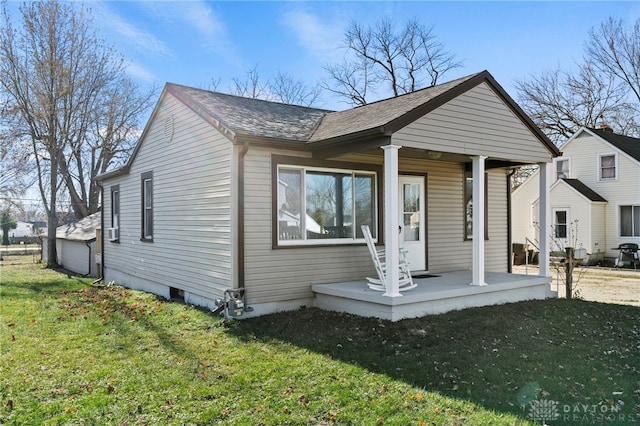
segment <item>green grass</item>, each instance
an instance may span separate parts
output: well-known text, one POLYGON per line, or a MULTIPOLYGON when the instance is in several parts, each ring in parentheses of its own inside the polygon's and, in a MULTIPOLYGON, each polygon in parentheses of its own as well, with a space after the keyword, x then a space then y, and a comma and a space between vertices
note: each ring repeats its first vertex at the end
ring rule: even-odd
POLYGON ((559 417, 548 424, 623 424, 630 419, 640 422, 640 307, 562 300, 537 301, 466 310, 395 323, 310 309, 227 323, 202 310, 157 299, 151 295, 114 286, 93 287, 90 280, 69 276, 34 265, 3 264, 0 274, 0 424, 183 425, 232 424, 236 425, 335 424, 372 425, 496 425, 529 424, 533 404, 553 401, 559 417))

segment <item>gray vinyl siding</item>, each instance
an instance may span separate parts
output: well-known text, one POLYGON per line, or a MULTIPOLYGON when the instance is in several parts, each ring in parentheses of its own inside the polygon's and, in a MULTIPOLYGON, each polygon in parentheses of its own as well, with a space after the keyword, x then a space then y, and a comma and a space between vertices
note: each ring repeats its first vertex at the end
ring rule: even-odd
POLYGON ((393 135, 394 143, 402 146, 469 155, 486 155, 492 158, 535 163, 551 161, 551 154, 544 148, 536 137, 493 91, 487 84, 483 83, 418 119, 393 135))
POLYGON ((105 227, 110 227, 111 213, 110 187, 117 184, 120 192, 120 237, 117 243, 106 241, 103 255, 106 281, 111 276, 119 278, 121 284, 136 288, 144 288, 167 295, 169 286, 209 299, 220 297, 225 289, 231 288, 233 280, 232 271, 231 183, 233 150, 230 142, 198 116, 168 95, 164 100, 150 124, 145 138, 128 174, 104 182, 104 203, 105 227), (153 182, 153 242, 141 242, 141 174, 151 171, 153 182), (164 136, 166 117, 173 117, 174 127, 173 139, 169 140, 164 136))
MULTIPOLYGON (((299 299, 312 297, 311 284, 364 279, 369 274, 376 274, 365 244, 325 247, 304 247, 272 248, 272 194, 277 195, 277 190, 271 188, 271 152, 258 148, 250 148, 245 159, 245 286, 250 303, 264 303, 299 299)), ((282 151, 276 154, 296 155, 282 151)))
POLYGON ((508 255, 508 217, 507 192, 510 190, 507 186, 507 171, 499 169, 488 172, 488 218, 489 240, 485 241, 485 268, 487 271, 500 272, 507 272, 509 260, 508 255))
MULTIPOLYGON (((271 152, 257 148, 251 148, 245 158, 246 180, 245 220, 245 286, 251 304, 312 297, 311 285, 317 283, 339 282, 353 280, 361 280, 367 276, 376 276, 365 244, 323 247, 304 247, 272 248, 272 225, 271 196, 276 193, 271 189, 271 152)), ((464 164, 401 158, 399 163, 400 173, 427 175, 428 266, 432 273, 472 268, 472 242, 464 240, 464 209, 463 204, 464 164)), ((485 266, 488 271, 507 271, 507 235, 506 176, 503 170, 489 172, 489 240, 485 242, 486 260, 485 266)), ((382 163, 382 155, 350 155, 339 158, 340 161, 366 163, 379 167, 382 163)), ((378 176, 378 185, 383 185, 382 176, 378 176)), ((378 221, 383 220, 382 212, 378 212, 378 221)))

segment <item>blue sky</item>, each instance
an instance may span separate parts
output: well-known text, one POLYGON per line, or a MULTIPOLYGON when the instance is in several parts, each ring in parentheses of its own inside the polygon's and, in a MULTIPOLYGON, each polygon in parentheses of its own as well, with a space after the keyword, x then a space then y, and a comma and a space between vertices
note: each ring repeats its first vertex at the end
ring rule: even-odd
MULTIPOLYGON (((221 79, 218 91, 228 91, 232 77, 244 79, 246 72, 256 66, 263 81, 280 71, 312 85, 328 77, 322 67, 345 56, 341 46, 345 29, 351 20, 371 25, 384 16, 401 25, 414 16, 427 26, 433 26, 435 35, 464 65, 443 77, 441 82, 487 69, 515 99, 514 81, 557 68, 568 69, 580 60, 589 29, 598 25, 609 16, 625 19, 629 24, 640 17, 640 1, 562 1, 436 2, 401 1, 351 2, 329 1, 306 2, 300 1, 270 2, 228 1, 216 2, 194 1, 90 1, 90 5, 100 34, 126 57, 130 74, 142 85, 155 83, 160 87, 168 82, 206 88, 213 79, 221 79)), ((316 106, 334 109, 348 108, 326 93, 316 106)))
MULTIPOLYGON (((280 71, 311 84, 327 78, 323 66, 332 61, 339 61, 346 53, 341 48, 344 30, 351 20, 372 24, 384 16, 400 24, 414 17, 426 25, 434 27, 434 33, 451 53, 464 62, 464 66, 442 77, 444 81, 487 69, 514 98, 513 82, 544 71, 570 68, 581 59, 583 46, 590 28, 597 27, 609 16, 625 19, 629 24, 640 17, 640 1, 604 2, 587 1, 525 2, 506 1, 494 2, 429 1, 327 2, 258 2, 236 1, 210 2, 194 1, 174 2, 125 1, 121 2, 94 2, 90 3, 103 36, 130 60, 129 71, 143 84, 155 82, 159 85, 170 82, 205 88, 212 79, 221 79, 218 90, 227 91, 232 77, 243 78, 247 70, 257 66, 262 79, 266 79, 280 71)), ((326 93, 317 106, 335 109, 348 107, 326 93)))

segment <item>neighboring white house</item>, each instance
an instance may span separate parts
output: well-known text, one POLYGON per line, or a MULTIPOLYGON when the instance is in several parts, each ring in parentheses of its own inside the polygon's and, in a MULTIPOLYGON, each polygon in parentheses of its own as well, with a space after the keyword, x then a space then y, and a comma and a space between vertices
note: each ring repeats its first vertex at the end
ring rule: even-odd
MULTIPOLYGON (((64 269, 78 274, 92 277, 96 277, 98 273, 97 259, 96 232, 101 226, 101 213, 97 212, 76 222, 58 227, 56 231, 56 246, 58 262, 64 269)), ((42 258, 45 263, 48 258, 47 235, 45 231, 42 244, 42 258)))
MULTIPOLYGON (((547 297, 550 279, 542 273, 538 294, 510 293, 490 293, 484 286, 490 271, 503 274, 513 287, 520 286, 510 274, 509 208, 509 172, 522 164, 548 164, 560 152, 486 71, 405 95, 338 112, 238 97, 167 83, 128 163, 99 177, 103 191, 103 279, 168 297, 181 295, 186 302, 211 307, 229 291, 240 289, 256 315, 317 304, 315 285, 362 281, 361 289, 367 290, 365 277, 376 273, 360 227, 368 224, 379 245, 383 246, 391 264, 397 261, 398 246, 405 246, 412 271, 436 273, 459 271, 469 279, 460 294, 477 293, 481 304, 547 297)), ((390 276, 386 294, 364 294, 368 301, 379 300, 384 309, 394 309, 419 297, 399 297, 397 277, 390 276)), ((389 318, 428 313, 418 308, 389 318)), ((438 311, 453 307, 436 301, 438 311)), ((346 300, 341 310, 360 302, 346 300)))
MULTIPOLYGON (((554 159, 553 175, 550 180, 551 223, 547 233, 551 235, 554 250, 562 250, 566 247, 583 248, 590 254, 589 263, 595 263, 604 257, 614 258, 618 255, 617 246, 622 243, 640 243, 640 139, 625 136, 614 133, 608 128, 595 129, 582 127, 561 148, 562 156, 554 159)), ((539 240, 538 217, 539 213, 538 200, 539 173, 537 172, 513 192, 512 227, 512 238, 515 243, 525 243, 525 236, 534 242, 539 240)))
POLYGON ((34 224, 28 222, 16 221, 17 227, 9 231, 9 238, 15 238, 30 237, 28 238, 38 237, 38 233, 35 232, 34 228, 34 224))

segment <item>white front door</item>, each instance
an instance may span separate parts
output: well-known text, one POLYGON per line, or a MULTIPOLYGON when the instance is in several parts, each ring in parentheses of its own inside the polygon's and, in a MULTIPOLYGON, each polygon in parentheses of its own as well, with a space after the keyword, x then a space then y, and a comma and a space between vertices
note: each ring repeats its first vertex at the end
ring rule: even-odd
POLYGON ((569 210, 566 208, 554 208, 553 211, 553 250, 560 251, 564 251, 565 248, 569 246, 569 210))
POLYGON ((400 205, 399 210, 401 216, 399 221, 400 225, 400 246, 407 251, 407 258, 411 271, 426 270, 426 235, 425 204, 425 181, 424 177, 414 176, 399 176, 399 201, 400 205))

